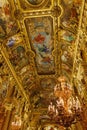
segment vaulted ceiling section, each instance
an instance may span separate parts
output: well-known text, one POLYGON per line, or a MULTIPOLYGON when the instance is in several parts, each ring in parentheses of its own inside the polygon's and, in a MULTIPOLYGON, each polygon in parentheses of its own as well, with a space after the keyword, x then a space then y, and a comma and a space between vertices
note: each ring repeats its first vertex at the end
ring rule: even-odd
POLYGON ((53 90, 59 76, 65 76, 72 87, 73 91, 73 95, 76 95, 79 99, 83 108, 82 120, 78 122, 74 125, 73 123, 69 129, 70 130, 87 130, 87 69, 87 0, 0 0, 0 130, 51 130, 52 127, 55 130, 64 130, 65 128, 58 125, 46 119, 43 120, 44 115, 46 115, 48 107, 50 101, 54 97, 53 90), (15 125, 15 123, 16 122, 19 124, 15 125))

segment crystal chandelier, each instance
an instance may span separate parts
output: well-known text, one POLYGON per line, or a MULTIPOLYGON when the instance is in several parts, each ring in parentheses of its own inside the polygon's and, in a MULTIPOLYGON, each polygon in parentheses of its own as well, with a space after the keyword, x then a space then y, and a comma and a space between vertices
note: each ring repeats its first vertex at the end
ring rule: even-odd
POLYGON ((73 124, 77 122, 77 121, 81 120, 82 110, 82 108, 79 100, 77 96, 73 96, 73 92, 70 85, 67 81, 66 77, 62 76, 63 77, 59 77, 58 80, 58 84, 56 84, 56 86, 54 88, 54 92, 55 100, 52 100, 49 105, 48 108, 48 115, 50 118, 52 120, 58 124, 64 127, 70 127, 72 123, 73 124))
POLYGON ((20 129, 22 125, 22 122, 20 117, 17 116, 19 115, 15 115, 14 120, 15 121, 12 121, 11 127, 12 125, 12 130, 16 129, 20 129))

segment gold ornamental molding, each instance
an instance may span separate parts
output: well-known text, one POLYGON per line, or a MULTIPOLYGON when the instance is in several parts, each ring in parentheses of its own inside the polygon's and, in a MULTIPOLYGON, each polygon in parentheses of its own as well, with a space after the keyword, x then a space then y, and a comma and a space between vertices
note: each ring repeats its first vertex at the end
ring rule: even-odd
POLYGON ((29 0, 20 0, 18 1, 20 8, 24 11, 28 11, 34 9, 34 10, 43 9, 50 7, 52 3, 52 0, 37 0, 33 1, 29 0))
MULTIPOLYGON (((77 59, 78 55, 79 43, 80 45, 79 41, 80 43, 81 30, 81 28, 83 17, 84 8, 85 4, 85 0, 82 1, 81 11, 79 23, 78 28, 77 39, 76 37, 75 46, 74 55, 73 68, 72 75, 76 74, 76 68, 77 68, 79 64, 78 63, 78 57, 77 59)), ((73 76, 72 79, 73 81, 73 76)))
POLYGON ((26 94, 24 89, 23 88, 23 87, 20 82, 19 79, 16 74, 9 60, 6 55, 7 54, 3 46, 4 45, 0 46, 0 50, 2 55, 5 60, 5 61, 7 64, 15 80, 18 85, 19 89, 22 93, 27 101, 28 101, 28 98, 26 94))

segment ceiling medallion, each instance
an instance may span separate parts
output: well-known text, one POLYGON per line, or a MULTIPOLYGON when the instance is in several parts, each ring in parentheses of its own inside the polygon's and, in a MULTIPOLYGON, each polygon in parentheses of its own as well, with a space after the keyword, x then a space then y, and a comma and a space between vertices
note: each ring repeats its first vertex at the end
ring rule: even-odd
POLYGON ((40 4, 43 0, 27 0, 30 4, 35 5, 36 5, 40 4))
POLYGON ((52 13, 54 17, 59 17, 60 16, 62 12, 62 8, 59 6, 54 6, 52 9, 52 13))

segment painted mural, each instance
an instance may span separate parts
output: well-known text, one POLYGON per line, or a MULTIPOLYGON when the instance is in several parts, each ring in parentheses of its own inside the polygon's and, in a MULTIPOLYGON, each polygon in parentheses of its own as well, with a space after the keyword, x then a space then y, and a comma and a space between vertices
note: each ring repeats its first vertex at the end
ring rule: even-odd
POLYGON ((74 54, 73 56, 74 49, 72 51, 72 48, 76 48, 75 47, 75 43, 76 37, 75 33, 71 32, 72 31, 64 30, 62 27, 59 32, 59 36, 61 41, 60 43, 61 47, 61 63, 62 73, 66 75, 67 74, 71 74, 72 71, 71 70, 72 66, 73 68, 73 64, 74 54))
POLYGON ((18 69, 20 70, 21 69, 28 64, 28 60, 29 62, 27 55, 26 56, 26 51, 23 45, 23 42, 22 35, 18 34, 16 35, 11 36, 13 37, 8 38, 8 40, 6 44, 7 49, 9 54, 9 58, 12 64, 15 68, 15 69, 19 70, 18 69))
POLYGON ((15 35, 14 35, 8 38, 6 45, 8 51, 9 57, 9 59, 16 70, 20 69, 19 70, 21 69, 28 64, 28 58, 26 54, 26 51, 23 45, 23 39, 21 34, 20 33, 15 35))
POLYGON ((76 38, 75 34, 69 31, 68 31, 61 29, 59 32, 60 39, 66 41, 64 42, 74 43, 76 38))
POLYGON ((61 19, 62 25, 66 27, 70 28, 74 31, 76 31, 78 26, 79 18, 81 9, 82 1, 83 0, 61 0, 62 6, 63 4, 64 12, 63 17, 61 19))
POLYGON ((69 74, 72 72, 71 69, 73 67, 73 63, 74 57, 73 52, 75 50, 71 49, 74 48, 75 43, 74 45, 74 41, 67 43, 69 42, 63 41, 61 44, 61 66, 64 74, 65 72, 63 71, 66 71, 68 75, 69 74), (72 46, 73 46, 73 47, 72 47, 72 46))
POLYGON ((50 104, 50 100, 54 100, 55 96, 54 98, 54 92, 53 94, 54 87, 56 84, 56 82, 54 78, 42 78, 40 81, 40 86, 42 86, 38 89, 33 90, 33 91, 30 97, 32 97, 30 99, 31 103, 33 106, 32 107, 36 110, 40 110, 37 108, 42 108, 45 109, 43 108, 47 109, 48 107, 49 102, 50 104))
POLYGON ((18 34, 17 34, 15 35, 14 35, 8 38, 6 45, 7 47, 12 48, 18 44, 19 43, 23 42, 22 35, 18 34))
POLYGON ((0 87, 0 103, 3 102, 3 101, 6 96, 7 91, 9 83, 7 76, 2 76, 4 77, 0 77, 0 85, 3 87, 0 87))
POLYGON ((61 41, 60 43, 61 47, 61 64, 62 72, 65 76, 67 74, 68 75, 72 73, 71 68, 73 67, 73 63, 74 55, 73 54, 75 46, 76 34, 70 31, 66 30, 65 31, 62 27, 59 32, 59 37, 61 41))
POLYGON ((68 76, 71 75, 72 71, 73 63, 74 56, 73 53, 75 50, 74 51, 75 45, 76 37, 78 29, 80 14, 81 12, 82 0, 60 0, 60 2, 63 8, 63 15, 61 17, 61 26, 59 30, 59 36, 61 43, 60 42, 61 48, 61 63, 62 73, 68 76))
MULTIPOLYGON (((3 58, 0 54, 0 106, 2 103, 3 108, 8 101, 4 98, 11 96, 10 95, 10 94, 8 90, 11 89, 12 85, 14 85, 14 81, 12 75, 11 73, 10 75, 9 69, 8 69, 6 64, 5 63, 1 58, 2 57, 3 58)), ((10 102, 9 103, 10 105, 10 102)))
POLYGON ((19 69, 21 69, 28 64, 28 58, 25 52, 25 48, 23 46, 20 46, 16 47, 13 51, 12 49, 12 54, 10 59, 11 63, 15 66, 13 67, 16 67, 17 71, 19 69))
POLYGON ((42 79, 41 79, 40 83, 42 88, 45 89, 51 89, 51 91, 54 87, 56 83, 55 79, 53 78, 44 78, 42 79))
POLYGON ((26 53, 26 51, 23 40, 23 36, 19 33, 17 34, 12 36, 8 38, 7 43, 5 43, 5 45, 8 51, 9 57, 9 59, 18 76, 19 76, 22 82, 24 88, 26 89, 27 88, 28 90, 28 86, 32 86, 31 85, 34 81, 34 70, 32 64, 31 66, 32 62, 30 64, 31 54, 28 50, 26 53))
POLYGON ((36 54, 35 58, 35 62, 37 67, 37 72, 40 74, 55 73, 54 66, 55 66, 54 63, 54 57, 52 56, 52 52, 54 47, 53 36, 52 20, 52 18, 50 17, 40 17, 36 18, 26 19, 25 22, 26 28, 30 39, 28 40, 30 40, 30 44, 32 49, 35 53, 36 54))
POLYGON ((3 38, 7 36, 8 35, 10 35, 16 33, 18 29, 17 26, 16 22, 14 21, 13 20, 11 16, 10 5, 8 1, 6 0, 0 0, 0 38, 3 38))
MULTIPOLYGON (((29 66, 30 65, 26 66, 21 69, 20 73, 21 72, 20 75, 22 80, 22 82, 25 89, 27 88, 28 89, 29 86, 31 86, 34 83, 34 70, 32 66, 29 66)), ((30 88, 29 89, 30 89, 30 88)))
MULTIPOLYGON (((6 96, 8 87, 9 85, 9 77, 8 77, 6 72, 6 68, 3 67, 3 63, 0 61, 0 103, 1 105, 4 100, 6 96)), ((0 54, 0 56, 1 56, 1 55, 0 54)), ((0 58, 0 60, 1 60, 1 59, 0 58)))

